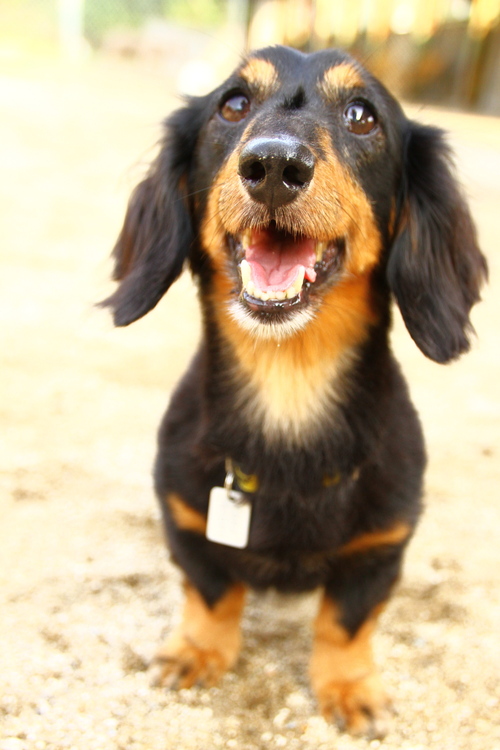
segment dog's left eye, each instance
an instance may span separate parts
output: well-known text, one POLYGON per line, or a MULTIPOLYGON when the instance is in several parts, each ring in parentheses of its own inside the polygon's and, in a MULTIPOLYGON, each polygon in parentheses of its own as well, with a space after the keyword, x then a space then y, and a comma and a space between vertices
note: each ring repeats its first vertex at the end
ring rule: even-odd
POLYGON ((222 117, 229 122, 238 122, 244 119, 250 111, 250 100, 243 94, 237 93, 228 97, 222 104, 219 111, 222 117))
POLYGON ((347 106, 344 112, 344 120, 348 129, 353 133, 357 135, 366 135, 373 131, 377 126, 377 119, 370 107, 363 102, 353 102, 347 106))

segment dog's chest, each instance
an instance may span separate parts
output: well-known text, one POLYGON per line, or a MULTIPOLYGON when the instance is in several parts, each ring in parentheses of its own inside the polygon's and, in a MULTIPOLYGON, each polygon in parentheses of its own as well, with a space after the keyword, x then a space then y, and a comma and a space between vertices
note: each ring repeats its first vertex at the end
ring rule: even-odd
POLYGON ((251 366, 247 366, 239 387, 240 408, 251 428, 261 431, 266 439, 272 442, 285 439, 286 443, 297 445, 306 444, 335 416, 336 406, 344 397, 343 374, 346 369, 346 358, 330 358, 319 355, 311 357, 296 348, 290 350, 277 342, 260 351, 256 348, 251 366))

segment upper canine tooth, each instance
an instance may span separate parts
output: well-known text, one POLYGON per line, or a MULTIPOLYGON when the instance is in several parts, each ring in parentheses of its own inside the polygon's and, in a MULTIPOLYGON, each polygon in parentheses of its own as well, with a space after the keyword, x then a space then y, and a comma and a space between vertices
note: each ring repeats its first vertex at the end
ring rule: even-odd
POLYGON ((249 262, 244 258, 239 265, 240 272, 242 281, 242 285, 244 289, 248 289, 248 285, 251 280, 251 267, 249 262))
POLYGON ((318 262, 322 260, 323 255, 328 246, 326 242, 318 242, 316 245, 316 259, 318 262))
POLYGON ((242 233, 241 238, 241 243, 244 250, 248 249, 251 243, 251 239, 252 233, 251 229, 247 229, 242 233))

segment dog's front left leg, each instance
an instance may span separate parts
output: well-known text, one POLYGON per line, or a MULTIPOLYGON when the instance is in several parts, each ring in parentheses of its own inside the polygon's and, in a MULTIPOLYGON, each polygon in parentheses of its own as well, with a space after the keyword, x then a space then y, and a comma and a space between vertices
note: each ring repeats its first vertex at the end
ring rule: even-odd
POLYGON ((371 638, 379 611, 374 611, 353 637, 341 624, 338 605, 325 594, 315 624, 315 636, 310 665, 311 684, 317 696, 322 714, 328 720, 335 719, 341 726, 354 734, 383 735, 388 722, 390 702, 387 696, 373 659, 371 643, 371 638))
POLYGON ((375 737, 383 736, 389 727, 391 702, 387 695, 374 660, 372 650, 372 638, 378 619, 393 586, 398 577, 401 560, 402 545, 377 553, 372 550, 358 554, 347 554, 339 560, 332 571, 332 576, 327 584, 315 623, 313 648, 310 665, 310 679, 324 717, 329 720, 334 719, 353 734, 363 734, 375 737))
POLYGON ((240 622, 245 601, 246 587, 242 584, 233 584, 215 604, 209 606, 196 588, 188 580, 185 584, 185 603, 181 622, 160 649, 156 656, 154 681, 157 685, 182 689, 197 684, 211 686, 217 683, 221 676, 236 663, 241 645, 240 622))

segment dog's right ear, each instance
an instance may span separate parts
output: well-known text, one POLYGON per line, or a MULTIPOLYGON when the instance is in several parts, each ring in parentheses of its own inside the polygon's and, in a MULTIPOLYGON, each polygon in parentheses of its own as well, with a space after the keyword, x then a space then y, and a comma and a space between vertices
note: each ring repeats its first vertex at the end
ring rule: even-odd
POLYGON ((115 325, 126 326, 144 315, 154 307, 181 273, 192 242, 192 229, 185 191, 190 164, 199 128, 198 122, 200 109, 197 105, 198 100, 192 99, 186 107, 175 112, 165 121, 165 132, 160 152, 146 177, 135 189, 130 199, 122 229, 113 251, 115 266, 113 278, 120 283, 115 292, 100 305, 112 308, 115 325))

